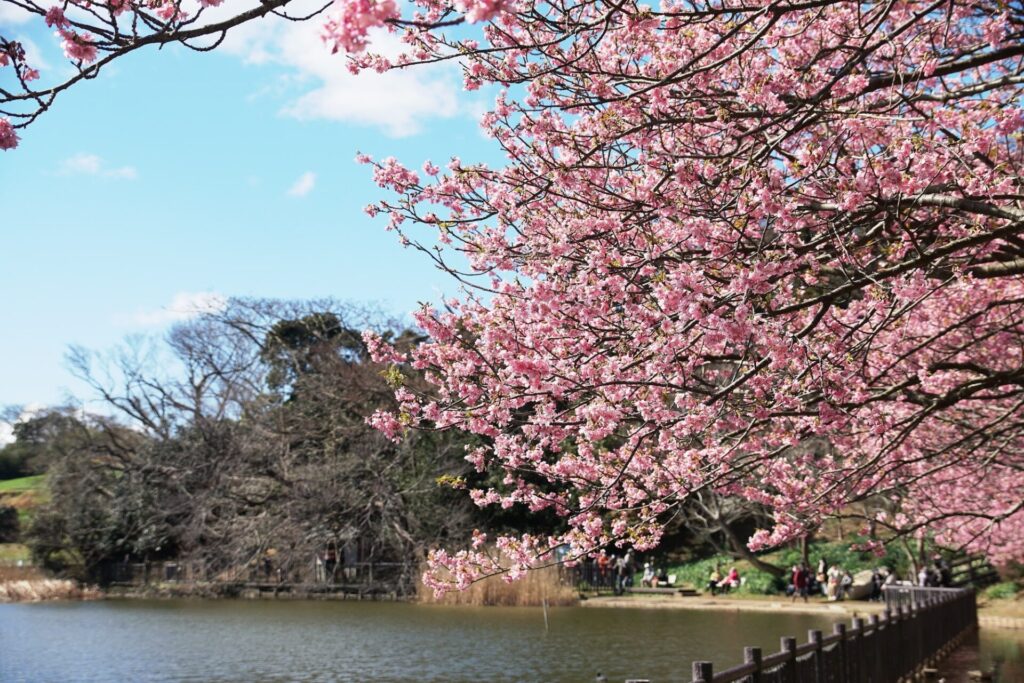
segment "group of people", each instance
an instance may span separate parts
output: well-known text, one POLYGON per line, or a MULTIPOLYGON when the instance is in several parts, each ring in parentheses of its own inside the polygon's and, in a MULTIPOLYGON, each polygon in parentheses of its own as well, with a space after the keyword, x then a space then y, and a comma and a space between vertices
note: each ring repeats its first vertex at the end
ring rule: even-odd
POLYGON ((802 598, 807 603, 809 596, 819 594, 831 601, 841 601, 847 597, 854 582, 852 574, 847 570, 838 565, 830 565, 823 556, 818 563, 816 572, 812 571, 806 563, 800 563, 792 567, 790 582, 787 588, 787 594, 791 596, 794 603, 797 598, 802 598))
POLYGON ((644 569, 641 581, 642 586, 651 588, 664 587, 668 587, 670 583, 669 575, 666 567, 656 568, 654 564, 650 562, 645 562, 644 569))
POLYGON ((922 587, 950 587, 952 583, 952 568, 948 561, 939 555, 933 557, 932 565, 923 565, 918 574, 918 585, 922 587))
POLYGON ((616 594, 622 594, 626 588, 632 586, 636 563, 634 551, 630 549, 620 556, 610 554, 605 550, 601 550, 596 559, 597 579, 598 585, 605 586, 611 585, 616 594))
MULTIPOLYGON (((630 549, 620 555, 603 549, 594 558, 593 571, 589 579, 596 587, 611 587, 616 594, 621 594, 634 585, 634 579, 638 564, 634 551, 630 549)), ((669 575, 666 567, 656 567, 654 562, 644 562, 640 582, 643 587, 666 587, 670 585, 669 575)))
MULTIPOLYGON (((849 597, 854 584, 854 578, 849 571, 838 565, 830 565, 825 557, 820 557, 815 572, 804 562, 792 566, 786 591, 795 603, 798 597, 807 602, 810 596, 819 594, 831 601, 841 601, 849 597)), ((634 551, 630 549, 620 556, 601 550, 595 561, 596 575, 596 585, 611 586, 616 594, 620 594, 633 585, 636 562, 634 551)), ((918 585, 923 586, 949 586, 951 582, 951 569, 949 563, 937 554, 930 565, 923 566, 918 574, 918 585)), ((711 572, 707 587, 712 596, 741 587, 742 580, 736 567, 732 567, 724 575, 720 566, 716 566, 711 572)), ((881 600, 884 586, 895 583, 897 579, 895 572, 884 566, 872 569, 869 599, 876 601, 881 600)), ((664 568, 659 569, 651 562, 644 562, 640 585, 651 588, 670 585, 667 572, 664 568)))
POLYGON ((741 586, 741 579, 738 571, 736 567, 731 567, 727 575, 723 576, 720 567, 716 566, 712 571, 709 578, 708 588, 712 595, 716 595, 720 592, 728 592, 741 586))
MULTIPOLYGON (((802 563, 792 566, 790 583, 787 587, 787 594, 791 596, 794 602, 800 596, 807 602, 809 596, 819 594, 831 601, 841 601, 849 597, 855 582, 853 576, 849 571, 838 565, 829 565, 825 557, 821 557, 818 563, 816 572, 812 572, 806 564, 802 563)), ((881 601, 884 586, 894 584, 897 580, 897 574, 887 567, 883 566, 872 569, 870 580, 871 584, 868 599, 872 601, 881 601)))

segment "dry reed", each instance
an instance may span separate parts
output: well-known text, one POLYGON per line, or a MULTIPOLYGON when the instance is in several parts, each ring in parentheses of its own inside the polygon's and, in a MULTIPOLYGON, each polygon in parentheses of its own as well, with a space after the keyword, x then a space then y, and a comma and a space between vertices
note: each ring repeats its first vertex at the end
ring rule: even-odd
POLYGON ((454 590, 450 591, 440 598, 436 598, 432 589, 420 583, 417 588, 418 602, 429 604, 484 606, 541 606, 546 601, 549 606, 570 606, 578 603, 578 594, 574 587, 562 583, 558 566, 551 566, 530 571, 519 580, 508 582, 501 576, 492 576, 476 582, 463 591, 454 590))
POLYGON ((33 580, 46 578, 47 577, 34 566, 30 565, 25 566, 5 565, 0 565, 0 583, 15 581, 33 580))
POLYGON ((100 592, 96 589, 88 587, 82 587, 73 581, 54 579, 28 579, 25 580, 0 581, 0 603, 19 602, 35 602, 47 600, 78 599, 94 599, 100 597, 100 592))

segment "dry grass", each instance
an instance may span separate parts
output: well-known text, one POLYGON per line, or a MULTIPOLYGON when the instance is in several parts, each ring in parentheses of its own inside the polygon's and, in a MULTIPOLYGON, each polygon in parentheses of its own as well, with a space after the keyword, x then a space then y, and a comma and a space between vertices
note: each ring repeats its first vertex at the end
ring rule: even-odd
POLYGON ((94 588, 81 587, 73 581, 52 579, 30 579, 22 580, 0 581, 0 603, 11 602, 35 602, 47 600, 74 599, 92 599, 100 597, 100 592, 94 588))
POLYGON ((11 565, 0 565, 0 583, 16 581, 24 581, 39 580, 48 578, 34 566, 24 566, 20 567, 11 565))
POLYGON ((548 606, 568 606, 578 604, 578 595, 574 587, 561 584, 558 567, 548 567, 528 572, 525 577, 510 583, 498 575, 478 581, 463 591, 452 590, 439 599, 435 597, 432 589, 420 584, 417 593, 419 602, 430 604, 485 606, 541 606, 546 599, 548 606))
POLYGON ((1024 599, 985 599, 979 602, 979 614, 986 616, 1003 616, 1020 618, 1024 618, 1024 599))
POLYGON ((28 546, 16 543, 0 543, 0 567, 5 565, 14 564, 20 561, 24 564, 30 563, 31 559, 31 554, 28 546))

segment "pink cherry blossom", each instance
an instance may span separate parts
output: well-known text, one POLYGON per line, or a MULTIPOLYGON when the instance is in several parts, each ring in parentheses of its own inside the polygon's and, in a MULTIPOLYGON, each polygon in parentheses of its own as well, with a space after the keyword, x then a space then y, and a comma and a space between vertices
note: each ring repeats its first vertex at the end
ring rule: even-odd
POLYGON ((62 39, 61 45, 65 54, 69 59, 80 62, 84 64, 88 64, 96 60, 97 54, 97 49, 90 34, 86 33, 80 34, 72 30, 66 29, 59 29, 58 34, 62 39))
POLYGON ((68 28, 70 25, 66 19, 62 8, 58 6, 53 6, 45 13, 45 22, 47 26, 61 29, 68 28))
POLYGON ((19 139, 17 134, 7 118, 0 118, 0 149, 7 150, 17 147, 19 139))
POLYGON ((339 9, 324 25, 323 40, 330 45, 333 53, 342 50, 352 53, 362 52, 367 47, 367 37, 370 29, 383 26, 390 20, 396 19, 399 13, 397 4, 392 0, 346 0, 338 3, 339 9))

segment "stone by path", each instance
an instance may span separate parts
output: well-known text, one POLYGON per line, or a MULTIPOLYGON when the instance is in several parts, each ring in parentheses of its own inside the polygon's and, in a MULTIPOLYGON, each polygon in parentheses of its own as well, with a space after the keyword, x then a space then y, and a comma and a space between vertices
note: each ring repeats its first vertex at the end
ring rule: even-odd
POLYGON ((1024 629, 1024 617, 1001 616, 995 615, 986 615, 983 613, 979 615, 979 625, 984 628, 1020 629, 1024 629))

